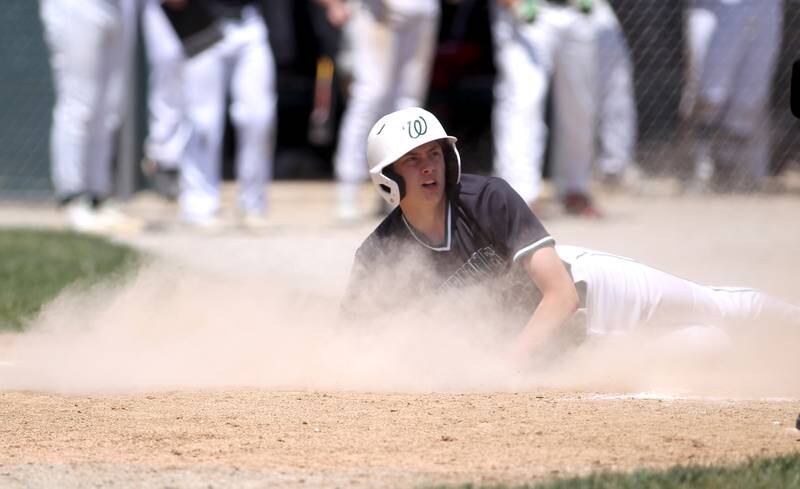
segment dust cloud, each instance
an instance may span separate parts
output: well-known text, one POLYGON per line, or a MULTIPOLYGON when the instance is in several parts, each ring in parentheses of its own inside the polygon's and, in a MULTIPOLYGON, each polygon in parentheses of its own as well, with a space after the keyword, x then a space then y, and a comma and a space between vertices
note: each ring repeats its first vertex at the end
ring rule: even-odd
MULTIPOLYGON (((322 271, 301 273, 284 264, 265 277, 252 273, 225 275, 155 261, 122 283, 80 291, 68 290, 47 306, 25 333, 0 343, 0 388, 72 393, 125 393, 175 389, 258 388, 281 390, 339 390, 381 392, 487 392, 547 389, 596 392, 658 392, 662 394, 735 397, 800 397, 800 356, 796 352, 797 331, 783 336, 765 325, 756 337, 734 340, 720 331, 695 329, 668 335, 642 335, 588 341, 521 371, 506 356, 512 330, 501 313, 490 310, 480 296, 466 292, 439 305, 415 304, 401 312, 370 322, 348 320, 341 317, 342 284, 322 271)), ((384 287, 392 295, 395 276, 387 275, 384 287)))

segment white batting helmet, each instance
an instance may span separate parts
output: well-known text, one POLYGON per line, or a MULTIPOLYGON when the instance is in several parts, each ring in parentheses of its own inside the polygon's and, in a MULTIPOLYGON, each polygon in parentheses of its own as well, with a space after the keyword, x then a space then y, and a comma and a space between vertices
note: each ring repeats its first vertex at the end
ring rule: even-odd
POLYGON ((398 205, 405 193, 403 179, 389 168, 395 162, 410 150, 432 141, 443 140, 443 147, 445 163, 445 185, 456 185, 460 180, 460 156, 455 146, 456 138, 448 135, 439 121, 433 114, 421 108, 412 107, 393 112, 382 117, 370 130, 367 141, 367 159, 370 176, 380 195, 392 205, 398 205))

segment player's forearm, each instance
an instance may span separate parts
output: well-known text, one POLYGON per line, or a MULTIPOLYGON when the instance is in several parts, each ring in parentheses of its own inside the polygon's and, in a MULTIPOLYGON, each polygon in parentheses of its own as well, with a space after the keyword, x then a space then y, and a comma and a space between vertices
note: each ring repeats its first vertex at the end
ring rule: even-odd
POLYGON ((512 360, 521 366, 525 365, 533 354, 539 352, 553 335, 575 312, 579 305, 579 297, 571 276, 565 267, 555 248, 551 246, 545 246, 534 251, 527 257, 521 258, 527 273, 542 295, 542 299, 525 327, 516 339, 512 352, 512 360))
POLYGON ((517 337, 512 348, 513 361, 521 366, 528 362, 532 356, 541 351, 560 328, 569 320, 579 307, 579 298, 573 288, 572 293, 553 294, 545 295, 522 331, 517 337))

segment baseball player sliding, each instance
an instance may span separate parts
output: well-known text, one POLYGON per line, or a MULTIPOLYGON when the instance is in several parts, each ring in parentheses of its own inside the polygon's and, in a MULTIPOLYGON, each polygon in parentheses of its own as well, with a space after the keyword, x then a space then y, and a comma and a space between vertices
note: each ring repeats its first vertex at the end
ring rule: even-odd
POLYGON ((800 316, 800 309, 751 288, 707 288, 629 259, 579 247, 555 245, 555 241, 525 202, 503 179, 461 173, 460 160, 455 137, 449 136, 434 115, 420 108, 408 108, 385 115, 370 130, 367 142, 367 156, 371 178, 379 194, 391 204, 398 205, 358 248, 343 308, 352 315, 367 315, 389 310, 406 301, 397 294, 408 292, 411 301, 423 305, 427 297, 446 298, 450 289, 477 288, 502 311, 518 314, 524 324, 512 346, 512 359, 523 362, 555 338, 580 308, 586 312, 586 334, 592 336, 624 333, 639 327, 679 328, 700 325, 726 327, 759 320, 794 324, 800 316), (393 270, 409 256, 419 257, 419 267, 404 275, 391 272, 392 295, 380 283, 387 278, 379 270, 393 270))

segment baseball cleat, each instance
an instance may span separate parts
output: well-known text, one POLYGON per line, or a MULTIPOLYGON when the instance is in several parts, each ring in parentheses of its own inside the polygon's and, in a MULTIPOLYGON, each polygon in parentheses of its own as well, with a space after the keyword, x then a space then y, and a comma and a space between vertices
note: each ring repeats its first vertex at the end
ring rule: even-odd
POLYGON ((599 218, 603 217, 601 211, 593 204, 591 199, 587 194, 574 192, 576 193, 569 193, 564 197, 563 201, 565 212, 570 215, 589 218, 599 218))

